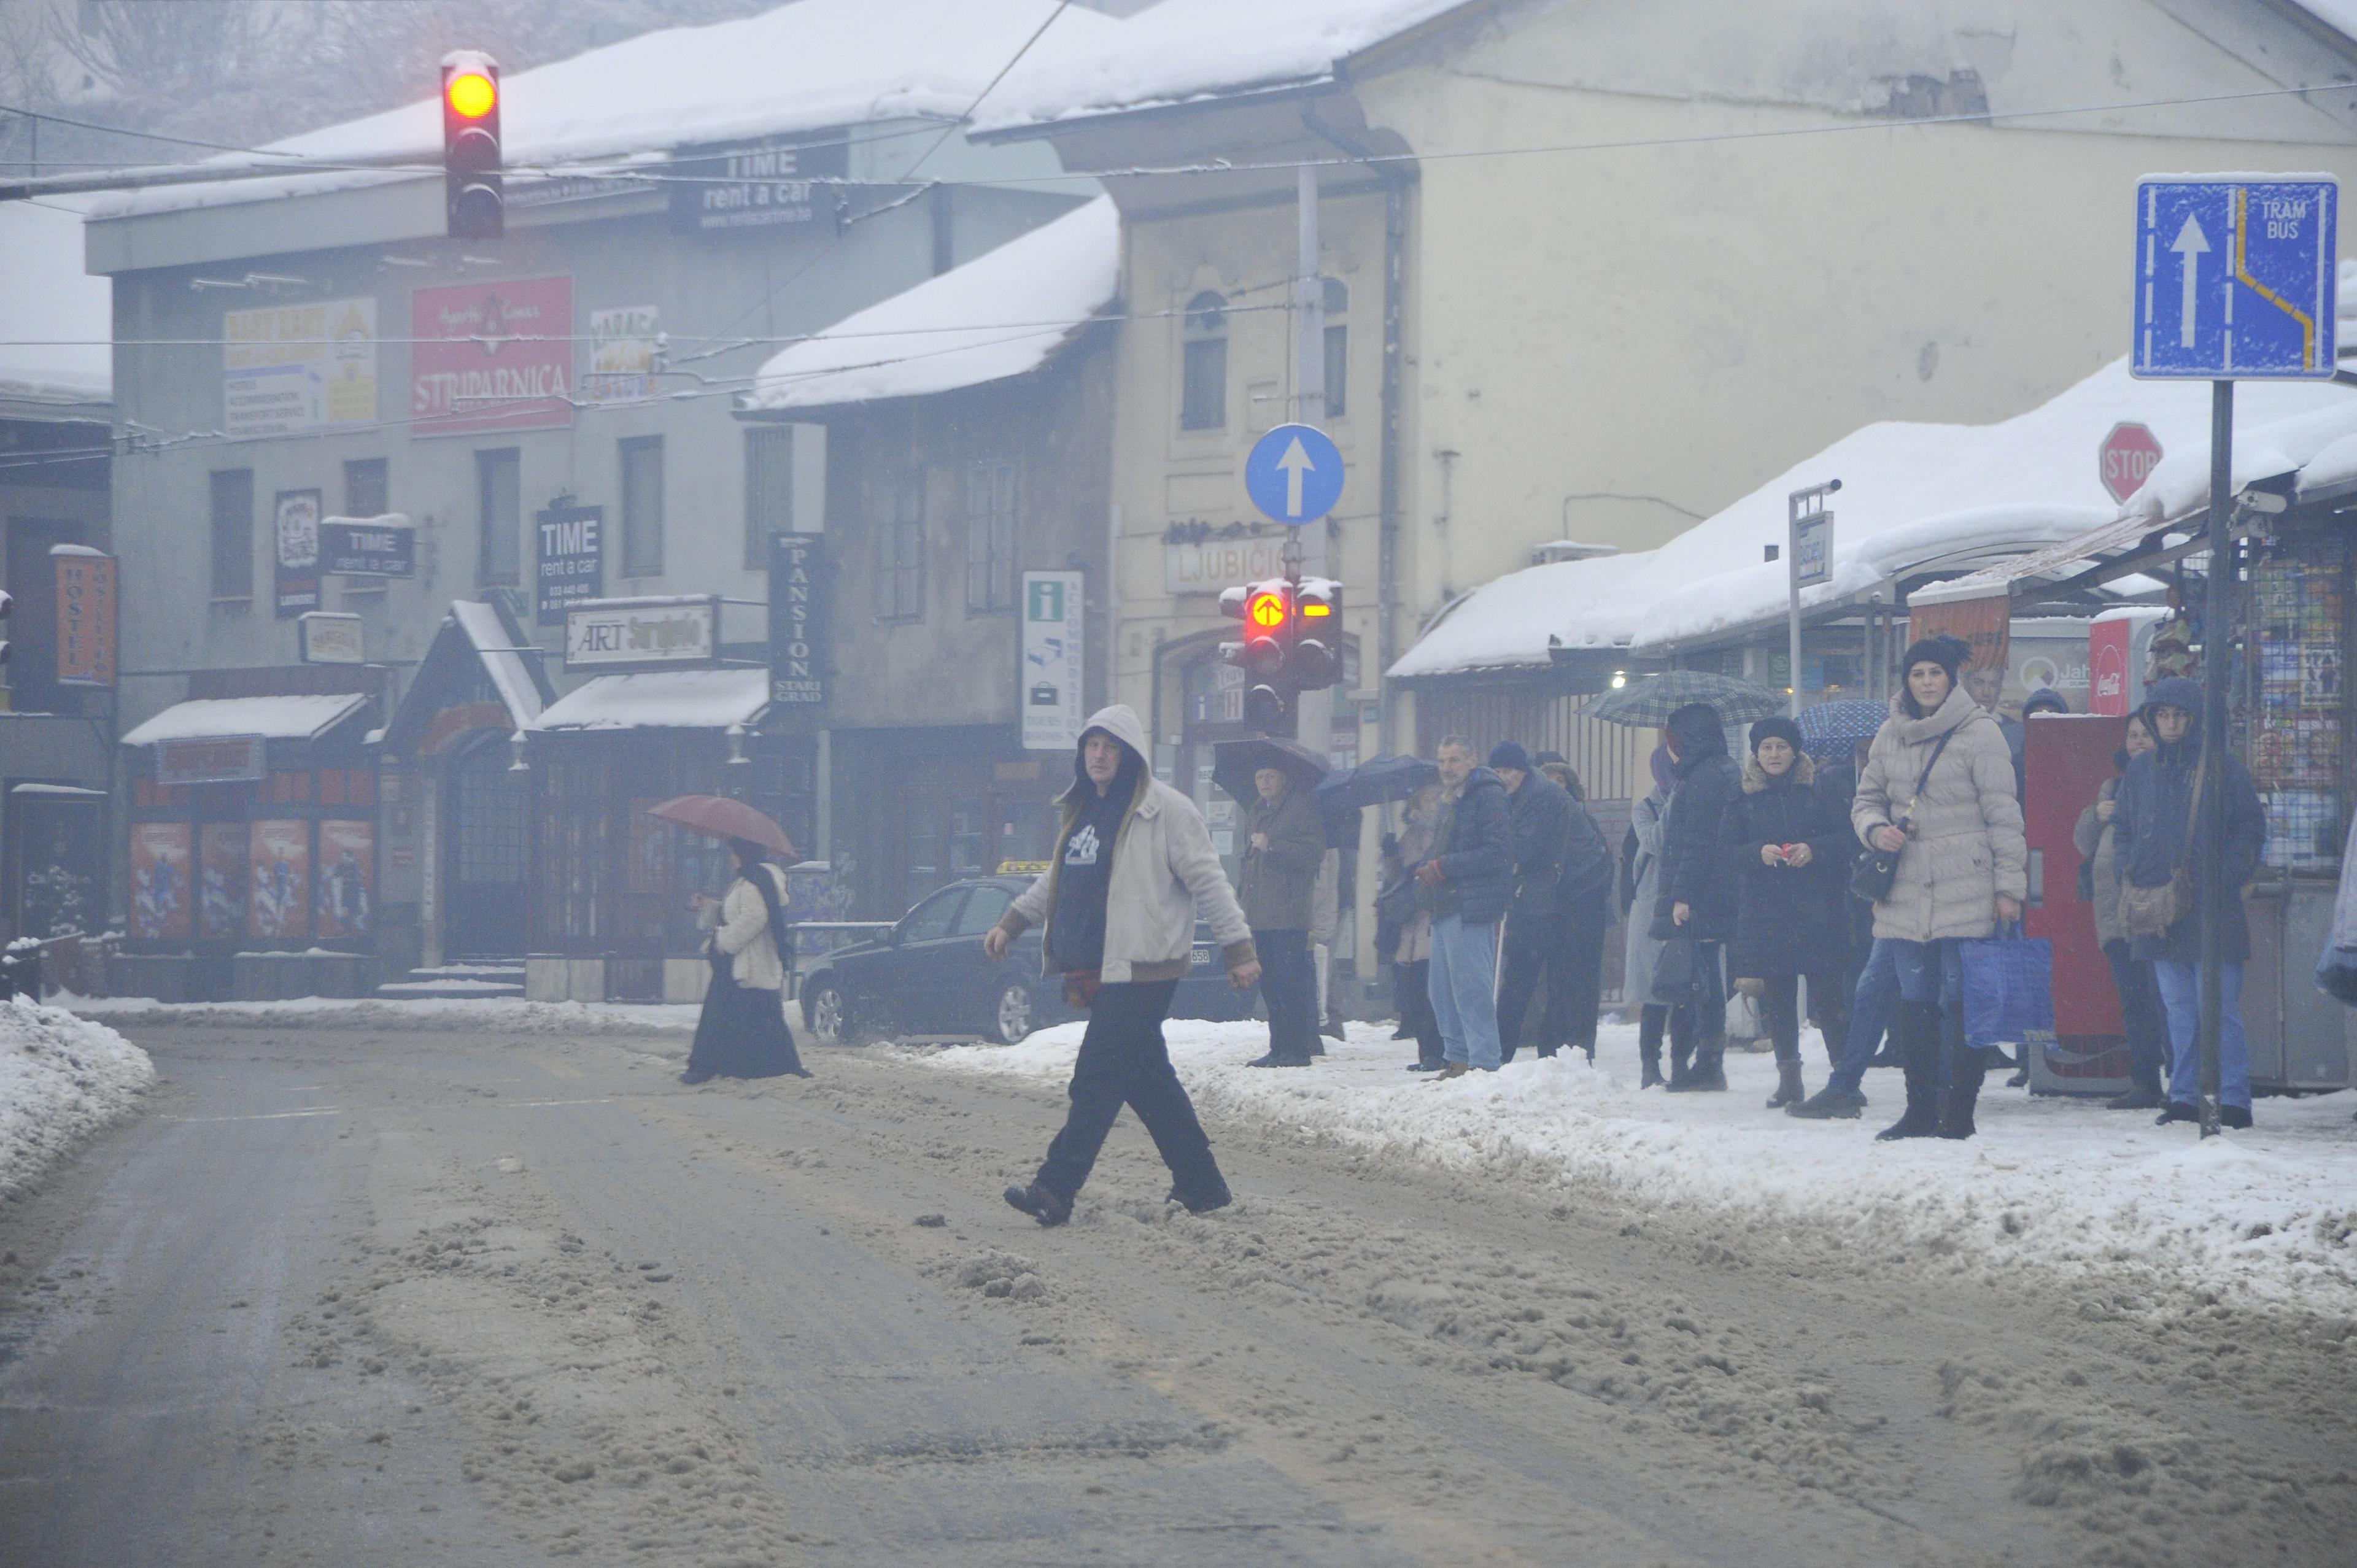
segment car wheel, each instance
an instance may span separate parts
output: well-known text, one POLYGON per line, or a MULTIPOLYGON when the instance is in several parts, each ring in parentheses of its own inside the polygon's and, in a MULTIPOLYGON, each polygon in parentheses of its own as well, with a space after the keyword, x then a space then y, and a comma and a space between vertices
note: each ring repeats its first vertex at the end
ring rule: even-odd
POLYGON ((989 1037, 1000 1044, 1014 1045, 1027 1037, 1034 1026, 1034 1005, 1029 987, 1021 980, 1009 980, 997 990, 987 1032, 989 1037))
POLYGON ((809 994, 805 1005, 805 1018, 813 1036, 820 1043, 833 1046, 851 1043, 854 1030, 853 1019, 847 1001, 838 985, 831 980, 822 979, 809 994))

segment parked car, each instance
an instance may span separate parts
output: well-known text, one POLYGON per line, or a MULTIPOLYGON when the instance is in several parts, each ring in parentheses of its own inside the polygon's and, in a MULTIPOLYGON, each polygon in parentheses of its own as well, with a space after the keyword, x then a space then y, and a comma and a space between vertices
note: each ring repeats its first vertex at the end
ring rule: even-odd
MULTIPOLYGON (((927 897, 878 939, 845 947, 817 960, 800 983, 802 1011, 807 1032, 823 1043, 847 1042, 873 1033, 974 1037, 1012 1045, 1035 1030, 1082 1016, 1062 1000, 1060 977, 1041 974, 1041 930, 1028 930, 996 964, 983 951, 983 939, 1031 879, 1024 876, 988 876, 952 883, 927 897)), ((1251 1016, 1258 998, 1232 989, 1206 925, 1197 922, 1190 972, 1178 985, 1171 1017, 1232 1020, 1251 1016)))

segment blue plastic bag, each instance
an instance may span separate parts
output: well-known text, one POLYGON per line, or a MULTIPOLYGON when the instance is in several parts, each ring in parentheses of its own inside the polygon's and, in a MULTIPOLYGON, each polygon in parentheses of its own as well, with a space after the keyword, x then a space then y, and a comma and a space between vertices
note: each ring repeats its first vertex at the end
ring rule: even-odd
POLYGON ((2019 1045, 2029 1051, 2041 1050, 2056 1043, 2051 983, 2052 951, 2050 940, 2026 938, 2018 923, 2000 927, 1996 939, 1961 943, 1965 1044, 1974 1048, 1989 1051, 2019 1045))

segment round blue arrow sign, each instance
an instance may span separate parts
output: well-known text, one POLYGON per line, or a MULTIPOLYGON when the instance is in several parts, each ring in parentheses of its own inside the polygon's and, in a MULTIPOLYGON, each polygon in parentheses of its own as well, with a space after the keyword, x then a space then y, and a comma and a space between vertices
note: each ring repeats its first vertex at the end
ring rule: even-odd
POLYGON ((1315 426, 1290 423, 1272 429, 1258 440, 1247 458, 1244 474, 1247 493, 1255 507, 1273 521, 1297 527, 1324 518, 1341 496, 1345 478, 1343 460, 1333 441, 1315 426))

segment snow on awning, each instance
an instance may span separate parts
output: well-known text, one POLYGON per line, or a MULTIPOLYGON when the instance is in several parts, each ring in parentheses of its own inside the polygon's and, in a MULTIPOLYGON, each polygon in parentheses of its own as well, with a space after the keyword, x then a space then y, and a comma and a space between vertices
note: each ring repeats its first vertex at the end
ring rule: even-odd
POLYGON ((9 791, 11 797, 98 801, 109 799, 105 789, 43 783, 27 782, 13 785, 9 791))
POLYGON ((362 693, 276 695, 190 700, 169 706, 123 736, 121 745, 135 746, 170 741, 257 736, 268 740, 307 740, 320 737, 366 707, 370 699, 362 693))
POLYGON ((1576 651, 1625 646, 1638 621, 1621 590, 1652 559, 1650 552, 1540 564, 1510 573, 1463 596, 1444 612, 1387 671, 1392 678, 1405 679, 1513 668, 1544 668, 1551 663, 1553 647, 1576 651))
POLYGON ((534 727, 542 731, 572 731, 673 728, 724 729, 732 725, 751 723, 769 704, 770 686, 767 670, 753 668, 651 671, 596 676, 547 707, 534 727))
POLYGON ((0 255, 6 258, 7 286, 0 289, 0 402, 43 405, 42 417, 53 404, 56 418, 107 422, 112 393, 112 286, 108 278, 85 274, 83 225, 79 212, 26 201, 0 203, 0 255))
POLYGON ((453 600, 450 612, 453 619, 475 650, 490 682, 518 728, 530 727, 542 714, 544 704, 541 690, 526 656, 511 650, 523 643, 505 628, 493 606, 480 601, 453 600))
POLYGON ((1117 213, 1110 197, 1100 197, 956 268, 859 312, 774 356, 761 369, 741 412, 761 413, 944 392, 1024 374, 1043 364, 1116 296, 1121 238, 1117 213))

